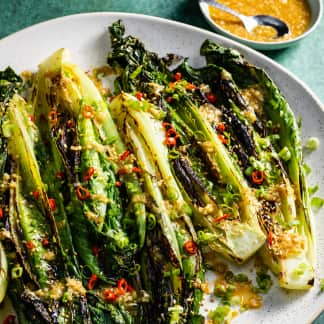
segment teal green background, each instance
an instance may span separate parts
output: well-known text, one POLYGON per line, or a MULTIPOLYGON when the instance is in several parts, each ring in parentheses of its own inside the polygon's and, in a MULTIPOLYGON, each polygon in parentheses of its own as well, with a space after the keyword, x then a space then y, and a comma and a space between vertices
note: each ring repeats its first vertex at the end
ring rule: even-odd
MULTIPOLYGON (((211 29, 200 12, 197 0, 104 0, 15 0, 0 0, 0 39, 10 34, 33 24, 57 17, 73 14, 87 12, 110 11, 131 12, 157 16, 187 23, 206 29, 211 30, 211 29)), ((263 53, 265 54, 284 66, 306 84, 318 97, 324 103, 324 19, 322 19, 318 27, 314 32, 301 42, 287 49, 263 53)), ((324 313, 313 323, 316 324, 324 324, 324 313)))

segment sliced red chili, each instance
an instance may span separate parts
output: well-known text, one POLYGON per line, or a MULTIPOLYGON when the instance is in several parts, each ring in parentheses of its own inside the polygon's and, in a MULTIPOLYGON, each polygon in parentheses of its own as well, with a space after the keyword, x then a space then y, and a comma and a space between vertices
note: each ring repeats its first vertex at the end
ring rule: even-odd
POLYGON ((76 193, 79 200, 83 201, 89 199, 90 195, 89 190, 80 185, 76 188, 76 193))
POLYGON ((143 171, 141 169, 137 167, 133 167, 133 172, 137 173, 141 173, 143 171))
POLYGON ((56 178, 60 180, 63 180, 64 178, 64 173, 62 171, 58 171, 56 174, 56 178))
POLYGON ((105 300, 105 301, 112 302, 116 300, 117 298, 117 297, 115 293, 112 289, 105 289, 103 292, 103 296, 105 300))
POLYGON ((208 93, 206 96, 206 97, 210 103, 214 104, 217 100, 217 96, 216 95, 212 93, 208 93))
POLYGON ((226 127, 224 123, 219 123, 217 126, 217 131, 221 133, 223 133, 226 129, 226 127))
POLYGON ((181 72, 177 72, 174 74, 174 78, 176 81, 180 81, 182 79, 182 75, 181 72))
POLYGON ((227 213, 223 214, 224 215, 218 217, 213 220, 215 222, 219 222, 223 220, 227 219, 232 215, 228 213, 227 213))
POLYGON ((96 274, 92 274, 89 280, 87 285, 87 289, 92 290, 96 284, 98 280, 98 276, 96 274))
POLYGON ((268 241, 270 248, 273 244, 273 235, 271 231, 270 231, 268 235, 268 241))
POLYGON ((165 143, 168 147, 172 147, 176 146, 177 142, 176 137, 167 137, 165 141, 165 143))
POLYGON ((185 241, 184 247, 185 251, 189 254, 196 254, 198 252, 198 248, 196 243, 194 241, 190 240, 189 239, 186 243, 185 241))
POLYGON ((128 287, 128 283, 127 283, 126 279, 122 278, 118 280, 117 284, 118 294, 120 295, 124 295, 127 291, 128 287))
POLYGON ((27 241, 26 244, 27 249, 32 250, 35 248, 35 244, 31 241, 27 241))
POLYGON ((128 173, 127 169, 125 168, 120 168, 117 173, 119 174, 117 175, 123 175, 128 173))
POLYGON ((46 247, 49 245, 49 240, 47 238, 43 238, 42 240, 42 244, 45 248, 46 247))
POLYGON ((177 132, 174 128, 169 128, 171 129, 167 130, 166 135, 166 137, 173 137, 178 138, 179 136, 177 132))
POLYGON ((90 119, 94 117, 94 108, 90 105, 86 105, 84 106, 83 106, 82 110, 82 114, 84 118, 90 119))
POLYGON ((197 88, 194 84, 190 83, 189 82, 186 86, 186 89, 189 90, 195 90, 197 88))
POLYGON ((272 132, 273 134, 277 134, 280 133, 280 126, 276 126, 272 128, 272 132))
POLYGON ((53 211, 56 209, 56 202, 54 198, 49 198, 48 201, 50 209, 53 211))
POLYGON ((143 93, 141 92, 137 92, 135 96, 136 96, 136 97, 140 102, 143 98, 143 93))
POLYGON ((221 142, 225 145, 229 142, 228 141, 224 136, 224 135, 218 133, 217 136, 221 142))
POLYGON ((34 115, 29 115, 28 118, 29 121, 34 122, 35 120, 35 119, 34 115))
POLYGON ((130 293, 134 292, 135 289, 129 284, 128 284, 127 288, 127 292, 131 292, 130 293))
POLYGON ((11 314, 7 316, 2 323, 3 324, 14 324, 15 322, 16 316, 11 314))
POLYGON ((261 185, 263 183, 265 179, 265 175, 263 171, 258 170, 254 170, 251 175, 252 182, 257 185, 261 185))
POLYGON ((116 181, 115 185, 118 187, 121 187, 123 183, 120 181, 116 181))
POLYGON ((3 209, 4 208, 0 207, 0 220, 2 220, 4 216, 3 209))
POLYGON ((168 122, 162 122, 162 126, 166 131, 170 129, 171 128, 173 128, 172 124, 168 122))
POLYGON ((94 174, 95 172, 95 168, 91 166, 91 167, 88 168, 85 172, 83 177, 85 181, 89 181, 94 174))
POLYGON ((173 100, 172 96, 168 96, 167 98, 166 96, 166 101, 169 103, 171 103, 173 100))
POLYGON ((55 110, 51 110, 48 115, 49 120, 51 125, 53 125, 57 123, 58 117, 57 112, 55 110))
POLYGON ((73 120, 71 119, 66 122, 66 126, 67 128, 71 128, 74 127, 75 124, 73 120))
POLYGON ((32 193, 35 199, 38 199, 40 194, 39 191, 33 191, 32 193))
POLYGON ((130 154, 131 154, 130 150, 125 150, 120 156, 120 160, 124 161, 124 159, 125 161, 130 154))
POLYGON ((100 250, 98 246, 96 246, 96 245, 92 247, 92 252, 97 258, 99 254, 99 252, 100 250))
POLYGON ((175 82, 170 82, 169 85, 170 89, 173 90, 175 86, 175 82))

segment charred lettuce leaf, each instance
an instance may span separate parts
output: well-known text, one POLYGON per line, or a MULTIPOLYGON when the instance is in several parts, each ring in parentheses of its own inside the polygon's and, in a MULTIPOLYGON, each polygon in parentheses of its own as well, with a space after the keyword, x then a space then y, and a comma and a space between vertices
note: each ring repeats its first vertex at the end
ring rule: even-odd
MULTIPOLYGON (((279 225, 277 219, 271 218, 271 225, 266 227, 270 238, 262 250, 265 262, 267 262, 273 271, 279 275, 280 286, 290 289, 307 289, 313 286, 314 280, 314 270, 315 256, 313 223, 304 170, 302 166, 303 162, 300 132, 293 112, 278 88, 268 76, 265 71, 248 63, 236 50, 224 48, 206 39, 201 48, 201 54, 205 56, 208 64, 215 64, 229 71, 240 91, 258 91, 262 97, 261 103, 262 109, 256 110, 256 117, 263 121, 268 135, 275 136, 277 140, 273 143, 274 149, 279 156, 283 156, 282 152, 286 152, 285 159, 279 161, 279 169, 284 168, 288 177, 285 181, 286 193, 285 197, 292 197, 282 204, 282 211, 283 217, 279 225), (280 243, 282 234, 287 237, 293 237, 301 248, 284 255, 274 249, 274 244, 279 243, 278 249, 290 248, 280 243), (289 233, 282 228, 294 222, 295 226, 289 228, 289 233)), ((265 220, 261 218, 263 225, 265 220)))

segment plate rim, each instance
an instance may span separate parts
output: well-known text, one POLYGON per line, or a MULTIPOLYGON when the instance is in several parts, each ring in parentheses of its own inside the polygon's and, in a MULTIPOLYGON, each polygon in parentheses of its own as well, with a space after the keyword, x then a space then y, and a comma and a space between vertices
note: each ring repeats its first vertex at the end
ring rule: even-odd
POLYGON ((32 32, 43 27, 43 26, 62 22, 65 20, 69 20, 92 17, 95 16, 117 16, 131 18, 139 18, 145 20, 150 20, 173 25, 205 34, 217 39, 223 40, 240 51, 241 49, 245 53, 259 58, 263 61, 272 65, 283 72, 305 89, 305 90, 324 113, 324 105, 319 98, 306 83, 282 65, 264 54, 248 46, 230 38, 216 33, 216 32, 182 22, 156 16, 143 14, 114 11, 101 11, 99 12, 88 12, 62 16, 43 21, 24 28, 17 31, 1 39, 0 40, 0 45, 13 38, 18 37, 22 34, 32 32))
MULTIPOLYGON (((259 59, 265 63, 262 68, 266 70, 266 63, 269 64, 281 72, 287 75, 289 79, 293 80, 296 83, 307 93, 317 106, 322 114, 324 111, 324 106, 319 98, 302 79, 296 76, 284 66, 260 52, 248 46, 230 38, 216 33, 216 32, 171 19, 155 16, 143 14, 115 11, 102 11, 98 12, 93 12, 79 13, 57 17, 40 22, 34 24, 19 30, 0 39, 0 44, 1 46, 15 37, 19 37, 25 33, 31 33, 48 25, 60 23, 66 20, 74 20, 85 18, 91 18, 97 16, 102 16, 115 17, 122 20, 124 18, 136 18, 149 21, 173 25, 173 26, 201 33, 208 37, 227 43, 226 46, 230 46, 243 53, 244 57, 248 54, 259 59)), ((324 302, 319 305, 319 309, 310 314, 308 323, 312 323, 324 310, 324 302)))

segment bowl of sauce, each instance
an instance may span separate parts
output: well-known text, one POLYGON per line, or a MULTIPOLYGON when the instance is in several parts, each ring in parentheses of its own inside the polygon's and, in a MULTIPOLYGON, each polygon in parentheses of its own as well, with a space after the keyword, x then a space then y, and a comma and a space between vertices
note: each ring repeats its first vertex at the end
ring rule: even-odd
POLYGON ((258 0, 216 0, 219 2, 245 15, 249 16, 261 14, 274 16, 286 22, 290 29, 290 33, 278 38, 276 36, 276 32, 272 27, 266 26, 258 26, 251 32, 247 32, 243 25, 239 19, 223 11, 209 5, 200 1, 200 8, 206 19, 215 30, 229 37, 256 49, 267 50, 280 49, 291 45, 299 41, 311 33, 317 27, 322 15, 322 0, 266 0, 262 1, 258 0))

